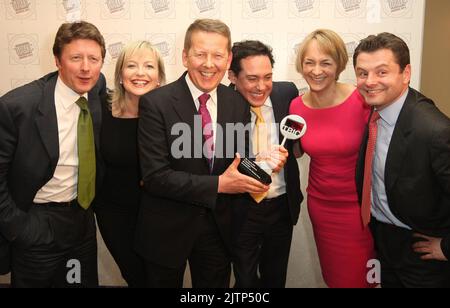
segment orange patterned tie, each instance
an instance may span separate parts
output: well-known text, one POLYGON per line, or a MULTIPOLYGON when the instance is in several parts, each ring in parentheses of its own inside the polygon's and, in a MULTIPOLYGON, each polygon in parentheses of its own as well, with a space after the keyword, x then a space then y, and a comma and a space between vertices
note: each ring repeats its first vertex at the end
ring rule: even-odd
POLYGON ((376 143, 377 133, 377 122, 380 117, 379 113, 376 111, 374 111, 370 120, 369 125, 369 132, 368 141, 366 149, 364 173, 363 186, 362 196, 361 213, 363 225, 365 227, 369 224, 371 215, 371 203, 372 181, 372 166, 375 147, 376 143))

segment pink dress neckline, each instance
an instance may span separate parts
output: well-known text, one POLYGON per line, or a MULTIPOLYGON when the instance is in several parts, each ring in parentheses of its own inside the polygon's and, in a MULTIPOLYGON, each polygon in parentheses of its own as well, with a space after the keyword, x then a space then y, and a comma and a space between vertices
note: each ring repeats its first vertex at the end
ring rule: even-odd
MULTIPOLYGON (((345 100, 340 103, 336 105, 327 107, 319 108, 314 108, 307 105, 305 103, 303 99, 303 94, 301 97, 300 95, 302 105, 306 108, 310 110, 330 110, 336 108, 337 108, 346 104, 352 99, 354 95, 361 96, 361 95, 358 90, 359 89, 354 89, 354 90, 345 100)), ((360 98, 363 100, 364 100, 362 97, 360 98)))

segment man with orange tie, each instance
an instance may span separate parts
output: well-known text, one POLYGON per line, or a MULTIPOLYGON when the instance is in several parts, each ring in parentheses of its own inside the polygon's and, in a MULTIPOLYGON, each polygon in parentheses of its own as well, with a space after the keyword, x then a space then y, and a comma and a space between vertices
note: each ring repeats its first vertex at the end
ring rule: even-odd
POLYGON ((95 182, 101 178, 101 161, 98 150, 101 115, 100 96, 106 93, 105 79, 100 71, 105 57, 105 44, 102 35, 94 25, 87 22, 74 22, 61 25, 56 35, 53 47, 53 53, 58 70, 28 84, 11 91, 0 98, 0 270, 8 269, 6 265, 10 260, 11 274, 11 286, 16 287, 94 287, 98 286, 96 233, 94 214, 90 206, 95 194, 95 182), (11 253, 10 259, 6 252, 9 245, 11 253))
POLYGON ((190 25, 185 36, 183 55, 183 63, 187 70, 178 80, 144 95, 140 101, 140 117, 138 135, 141 168, 144 186, 136 233, 135 249, 144 257, 149 287, 166 287, 179 288, 183 286, 183 278, 187 262, 189 262, 193 288, 229 288, 230 277, 231 217, 234 195, 245 192, 263 193, 269 188, 254 179, 239 173, 236 168, 241 160, 233 155, 240 150, 235 134, 226 129, 227 125, 248 123, 250 118, 248 104, 235 92, 220 83, 231 62, 231 40, 229 27, 219 20, 199 19, 190 25))
POLYGON ((449 261, 450 255, 450 119, 437 109, 432 101, 415 90, 409 87, 411 72, 409 49, 403 40, 389 32, 376 35, 372 35, 361 41, 354 53, 353 61, 357 79, 357 86, 367 103, 374 108, 361 148, 357 171, 357 182, 361 205, 362 220, 366 227, 369 222, 375 241, 379 259, 381 263, 381 287, 449 287, 450 273, 449 261))
POLYGON ((293 228, 299 217, 300 207, 303 197, 300 188, 299 170, 295 157, 292 152, 292 142, 288 142, 286 146, 290 151, 280 145, 282 137, 279 133, 279 123, 288 114, 291 101, 298 96, 298 90, 292 82, 272 82, 272 72, 274 61, 271 48, 259 41, 242 41, 234 44, 232 49, 233 57, 229 73, 231 84, 247 101, 251 107, 251 115, 253 126, 251 141, 252 149, 257 161, 271 174, 272 181, 268 193, 244 195, 239 204, 233 207, 233 251, 234 255, 233 266, 236 279, 236 287, 249 288, 261 287, 268 288, 281 288, 285 287, 286 278, 293 228))

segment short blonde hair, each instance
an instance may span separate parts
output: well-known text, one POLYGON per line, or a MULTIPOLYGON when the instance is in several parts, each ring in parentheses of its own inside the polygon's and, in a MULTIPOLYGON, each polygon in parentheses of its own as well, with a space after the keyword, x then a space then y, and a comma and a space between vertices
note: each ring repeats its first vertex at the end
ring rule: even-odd
POLYGON ((111 109, 118 110, 121 114, 125 109, 126 105, 125 100, 125 90, 121 82, 121 76, 124 65, 129 58, 136 52, 140 50, 147 50, 153 53, 157 62, 159 82, 161 85, 165 84, 166 80, 165 68, 163 60, 158 49, 153 46, 150 42, 143 40, 138 40, 140 41, 135 41, 128 44, 123 48, 117 60, 115 69, 114 78, 114 85, 115 89, 110 96, 111 109))
POLYGON ((192 45, 192 36, 194 33, 199 31, 204 32, 215 33, 224 36, 228 40, 227 49, 229 51, 231 51, 231 32, 228 26, 223 22, 219 20, 215 19, 197 19, 189 26, 186 32, 184 42, 184 49, 187 53, 189 51, 192 45))
POLYGON ((298 50, 296 61, 296 68, 299 73, 303 75, 303 62, 305 57, 306 51, 310 43, 315 39, 318 44, 320 49, 325 53, 331 56, 331 58, 337 63, 336 81, 339 77, 340 73, 345 70, 346 66, 348 62, 348 55, 346 47, 344 42, 340 36, 335 32, 331 30, 327 29, 317 29, 308 35, 302 42, 298 50))

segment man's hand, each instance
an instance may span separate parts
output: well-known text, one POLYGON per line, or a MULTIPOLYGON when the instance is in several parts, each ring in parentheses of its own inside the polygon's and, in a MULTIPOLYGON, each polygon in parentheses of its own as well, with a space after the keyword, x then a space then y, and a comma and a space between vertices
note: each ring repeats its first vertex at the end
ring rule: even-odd
POLYGON ((237 168, 240 162, 240 155, 236 152, 236 157, 232 163, 219 178, 218 193, 227 193, 232 194, 249 192, 247 193, 262 193, 268 191, 269 187, 250 177, 242 174, 237 170, 237 168))
POLYGON ((422 254, 421 259, 424 260, 431 260, 448 261, 448 260, 443 253, 441 247, 441 238, 436 238, 427 236, 420 234, 416 233, 412 235, 417 238, 421 238, 425 240, 423 241, 417 242, 412 245, 414 252, 422 254))
POLYGON ((267 162, 267 163, 274 173, 279 172, 284 166, 287 160, 288 156, 288 151, 283 146, 277 145, 273 145, 270 150, 265 152, 259 153, 257 157, 256 156, 256 161, 263 161, 267 162))

